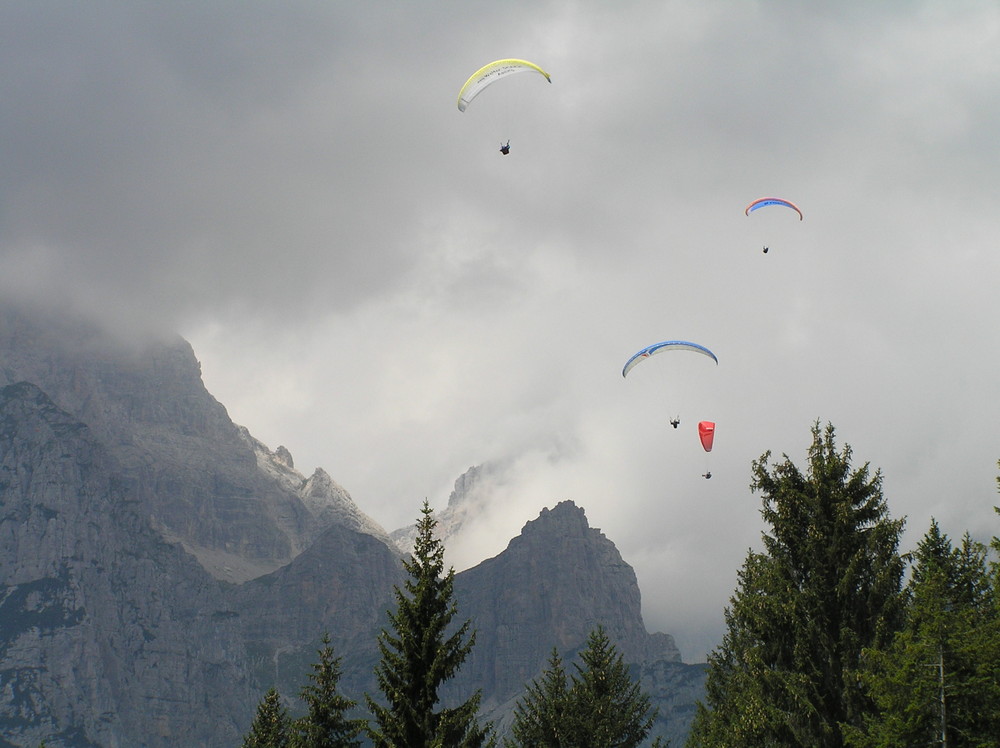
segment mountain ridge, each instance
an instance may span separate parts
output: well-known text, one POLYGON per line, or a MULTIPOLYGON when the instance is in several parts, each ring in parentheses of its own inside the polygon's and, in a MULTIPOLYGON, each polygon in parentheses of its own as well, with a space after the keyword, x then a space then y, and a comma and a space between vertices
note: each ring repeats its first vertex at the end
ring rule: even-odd
POLYGON ((320 470, 309 479, 294 470, 290 455, 282 447, 273 452, 231 421, 225 409, 203 386, 200 366, 189 343, 178 336, 162 341, 137 343, 118 341, 85 321, 50 315, 40 318, 0 304, 0 385, 25 380, 37 384, 57 405, 85 422, 134 483, 136 492, 160 533, 186 547, 216 578, 239 583, 287 564, 333 522, 341 522, 387 540, 387 533, 356 506, 348 493, 320 470))
MULTIPOLYGON (((303 477, 284 446, 271 450, 229 419, 224 407, 205 390, 192 348, 179 338, 137 348, 124 346, 77 322, 12 315, 0 304, 0 683, 0 745, 105 746, 234 746, 250 725, 257 702, 268 687, 276 685, 292 707, 314 659, 320 636, 327 630, 344 662, 344 691, 354 698, 377 691, 373 679, 379 633, 393 604, 393 589, 404 582, 400 548, 324 470, 303 477)), ((645 631, 636 576, 609 539, 588 524, 583 508, 564 500, 527 522, 501 553, 455 575, 459 617, 471 619, 480 639, 445 697, 483 688, 484 716, 504 728, 524 685, 539 674, 553 645, 572 658, 594 624, 604 624, 661 710, 660 734, 683 737, 703 682, 703 668, 683 664, 669 635, 645 631)), ((456 480, 456 490, 474 485, 471 473, 456 480)))

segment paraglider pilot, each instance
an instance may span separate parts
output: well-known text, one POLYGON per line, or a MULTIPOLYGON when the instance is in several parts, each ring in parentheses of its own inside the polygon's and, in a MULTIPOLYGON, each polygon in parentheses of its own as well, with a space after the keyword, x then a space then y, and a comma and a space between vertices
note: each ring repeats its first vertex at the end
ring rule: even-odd
POLYGON ((712 477, 712 473, 710 471, 703 474, 703 476, 704 478, 709 479, 712 477))
POLYGON ((764 246, 763 249, 763 253, 768 253, 769 248, 766 246, 764 246))
POLYGON ((679 416, 669 420, 670 425, 672 425, 674 429, 677 429, 680 423, 680 421, 679 416))
POLYGON ((508 155, 510 151, 510 144, 508 139, 507 144, 501 144, 500 148, 500 152, 504 155, 508 155))

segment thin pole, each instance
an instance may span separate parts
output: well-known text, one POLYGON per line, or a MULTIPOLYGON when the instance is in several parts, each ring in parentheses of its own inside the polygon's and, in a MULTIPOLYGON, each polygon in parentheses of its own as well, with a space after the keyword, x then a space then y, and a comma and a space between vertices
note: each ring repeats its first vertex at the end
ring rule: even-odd
POLYGON ((947 738, 947 717, 945 688, 943 647, 939 644, 939 678, 940 700, 940 720, 941 742, 942 748, 947 748, 948 743, 947 738))

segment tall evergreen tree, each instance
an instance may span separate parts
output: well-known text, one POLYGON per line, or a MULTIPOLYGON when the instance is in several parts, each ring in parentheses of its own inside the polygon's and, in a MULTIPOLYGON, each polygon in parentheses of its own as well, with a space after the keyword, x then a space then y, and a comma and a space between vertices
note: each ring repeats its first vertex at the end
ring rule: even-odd
POLYGON ((536 746, 540 748, 558 748, 567 745, 568 731, 566 725, 569 707, 569 697, 566 672, 557 649, 553 648, 546 667, 539 679, 528 685, 524 694, 515 705, 513 723, 511 729, 512 739, 504 741, 507 748, 522 746, 536 746))
MULTIPOLYGON (((995 594, 995 601, 998 607, 1000 607, 1000 563, 995 561, 992 563, 993 579, 993 586, 995 594)), ((1000 556, 1000 537, 994 536, 991 542, 991 548, 997 556, 1000 556)), ((998 491, 1000 493, 1000 474, 996 479, 998 491)), ((1000 507, 995 506, 994 510, 996 514, 1000 515, 1000 507)), ((1000 470, 1000 459, 996 465, 1000 470)))
POLYGON ((285 707, 282 705, 278 691, 272 687, 267 692, 258 706, 255 718, 248 733, 244 738, 243 748, 290 748, 291 732, 291 720, 285 707))
POLYGON ((807 746, 811 748, 841 748, 844 744, 843 726, 859 725, 874 707, 856 675, 863 648, 884 645, 900 625, 903 599, 901 589, 903 562, 897 551, 903 521, 890 519, 882 493, 880 472, 870 475, 868 464, 852 471, 850 446, 838 451, 832 424, 821 430, 818 422, 813 426, 806 473, 801 472, 787 456, 771 468, 769 451, 753 464, 752 490, 762 493, 762 515, 771 530, 763 536, 764 553, 750 552, 739 574, 738 587, 725 613, 727 632, 720 647, 710 655, 705 704, 700 705, 687 745, 710 747, 807 746))
POLYGON ((1000 747, 1000 638, 986 561, 985 548, 966 534, 957 549, 934 521, 914 554, 913 572, 907 590, 909 603, 904 627, 887 648, 866 650, 863 677, 879 708, 867 719, 864 727, 850 731, 849 744, 862 747, 929 745, 1000 747))
POLYGON ((319 661, 313 664, 313 672, 309 674, 310 683, 303 687, 300 695, 308 709, 307 714, 294 723, 294 748, 358 748, 362 744, 356 739, 364 729, 364 720, 350 719, 345 714, 357 704, 339 692, 338 686, 342 672, 341 659, 335 656, 329 635, 325 633, 321 640, 321 647, 318 651, 319 661))
POLYGON ((474 645, 476 632, 470 631, 471 621, 466 621, 456 628, 450 626, 458 611, 454 596, 454 568, 444 572, 444 546, 434 536, 435 521, 426 499, 417 526, 417 535, 413 556, 403 564, 409 576, 403 589, 395 588, 396 612, 388 612, 392 633, 383 628, 378 641, 381 659, 375 670, 379 688, 388 703, 384 705, 365 695, 376 724, 368 729, 376 748, 477 748, 485 744, 493 745, 491 725, 480 727, 477 718, 481 694, 478 690, 465 702, 456 707, 437 709, 441 685, 454 676, 474 645))
MULTIPOLYGON (((504 744, 509 748, 636 748, 647 738, 656 717, 656 710, 651 708, 649 697, 641 691, 639 683, 633 680, 622 657, 601 626, 589 635, 586 647, 580 654, 581 663, 574 663, 576 672, 572 677, 572 685, 568 687, 566 674, 557 651, 553 650, 546 669, 540 678, 529 685, 524 696, 517 702, 511 736, 504 744)), ((652 746, 661 746, 658 738, 652 746)))
POLYGON ((581 748, 635 748, 645 740, 656 718, 656 710, 651 708, 649 697, 643 693, 639 683, 632 678, 622 656, 600 626, 588 636, 587 645, 580 655, 581 663, 575 665, 576 671, 570 691, 572 717, 569 723, 576 733, 569 745, 581 748))

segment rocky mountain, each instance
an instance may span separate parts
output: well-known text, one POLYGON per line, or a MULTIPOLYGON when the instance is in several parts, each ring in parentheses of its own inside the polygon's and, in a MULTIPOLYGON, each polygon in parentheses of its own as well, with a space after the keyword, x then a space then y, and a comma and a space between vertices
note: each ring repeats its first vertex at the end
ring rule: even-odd
POLYGON ((661 718, 655 733, 683 742, 703 685, 704 667, 684 664, 671 635, 646 632, 641 613, 640 594, 634 570, 624 561, 614 544, 597 529, 590 527, 583 509, 565 500, 551 509, 543 509, 537 519, 528 523, 501 554, 457 575, 455 591, 465 613, 474 619, 477 629, 477 643, 456 685, 482 687, 484 708, 502 728, 509 724, 513 704, 525 684, 536 678, 554 646, 569 664, 592 630, 601 624, 616 643, 626 662, 635 664, 647 694, 659 693, 657 704, 661 718), (677 691, 685 691, 685 698, 671 701, 677 691))
MULTIPOLYGON (((435 515, 436 524, 435 535, 447 545, 448 540, 459 535, 468 522, 474 519, 485 507, 489 499, 488 490, 484 488, 484 483, 502 472, 494 464, 472 466, 456 480, 446 507, 435 515)), ((404 553, 412 553, 417 533, 417 527, 415 523, 392 531, 389 536, 392 542, 404 553)))
POLYGON ((320 470, 307 479, 295 470, 286 449, 271 451, 231 421, 224 407, 207 392, 201 379, 200 367, 189 344, 181 339, 138 343, 120 340, 85 322, 50 313, 0 306, 0 385, 26 381, 36 384, 61 408, 81 420, 115 459, 129 480, 150 521, 165 539, 182 544, 214 577, 238 583, 280 568, 312 543, 329 525, 340 524, 386 539, 386 532, 358 509, 347 492, 320 470))
POLYGON ((35 384, 23 383, 0 388, 0 713, 0 746, 37 746, 42 739, 55 746, 131 747, 141 745, 204 745, 205 719, 189 722, 189 714, 212 714, 220 723, 214 732, 234 740, 256 688, 250 681, 247 657, 236 621, 216 613, 217 584, 180 546, 167 544, 151 526, 135 493, 135 484, 126 479, 86 425, 57 407, 35 384))
MULTIPOLYGON (((344 663, 343 690, 360 701, 364 692, 377 694, 371 671, 378 658, 376 641, 403 575, 399 548, 322 469, 307 478, 296 471, 288 449, 271 450, 229 419, 225 409, 205 390, 193 351, 180 338, 139 345, 113 339, 86 324, 0 307, 0 746, 101 747, 238 746, 264 690, 276 684, 293 709, 323 632, 329 632, 344 663)), ((645 632, 635 575, 609 539, 588 525, 583 509, 564 501, 528 523, 505 551, 456 577, 460 616, 473 619, 478 645, 452 685, 455 695, 482 687, 486 715, 503 727, 524 685, 539 674, 553 645, 570 661, 596 623, 605 625, 661 709, 660 733, 682 737, 703 686, 703 668, 682 664, 670 636, 645 632)))

